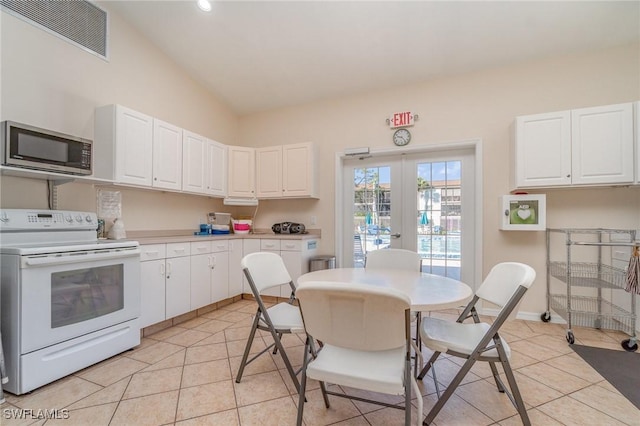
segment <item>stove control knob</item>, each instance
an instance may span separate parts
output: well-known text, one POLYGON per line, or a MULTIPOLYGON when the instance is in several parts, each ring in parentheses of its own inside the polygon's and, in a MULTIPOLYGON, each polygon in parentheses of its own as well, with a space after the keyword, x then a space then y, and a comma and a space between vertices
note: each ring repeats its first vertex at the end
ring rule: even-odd
POLYGON ((77 215, 75 219, 76 219, 77 222, 82 222, 83 219, 81 215, 77 215))
POLYGON ((71 215, 67 215, 66 218, 65 218, 68 223, 74 222, 73 221, 73 219, 71 215))
POLYGON ((85 220, 89 223, 93 222, 92 221, 92 219, 91 215, 86 215, 85 220))

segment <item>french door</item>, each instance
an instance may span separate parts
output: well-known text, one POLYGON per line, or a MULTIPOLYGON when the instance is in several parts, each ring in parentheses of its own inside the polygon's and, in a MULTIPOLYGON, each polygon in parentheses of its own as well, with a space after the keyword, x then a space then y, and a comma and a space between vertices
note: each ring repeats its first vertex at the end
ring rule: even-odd
POLYGON ((364 267, 366 252, 389 248, 401 248, 417 251, 422 256, 422 271, 472 282, 476 265, 475 247, 476 225, 475 168, 474 149, 413 153, 365 158, 343 159, 343 217, 342 266, 364 267))

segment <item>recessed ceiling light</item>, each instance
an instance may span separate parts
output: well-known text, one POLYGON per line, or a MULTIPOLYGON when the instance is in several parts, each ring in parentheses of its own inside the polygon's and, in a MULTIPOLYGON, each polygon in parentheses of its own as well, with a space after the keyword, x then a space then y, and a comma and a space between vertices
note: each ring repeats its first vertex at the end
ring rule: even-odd
POLYGON ((199 8, 203 11, 207 12, 211 11, 212 7, 210 1, 208 0, 197 0, 197 4, 199 8))

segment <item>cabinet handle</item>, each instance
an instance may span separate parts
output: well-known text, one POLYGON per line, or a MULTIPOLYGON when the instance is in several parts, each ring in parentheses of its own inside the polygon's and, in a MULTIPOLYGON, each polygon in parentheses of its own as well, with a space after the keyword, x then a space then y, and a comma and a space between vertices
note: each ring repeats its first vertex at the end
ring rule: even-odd
POLYGON ((287 248, 291 249, 295 248, 295 245, 293 244, 285 244, 285 248, 287 248))
POLYGON ((172 270, 171 266, 171 262, 167 262, 167 279, 170 279, 171 277, 172 270))
POLYGON ((215 269, 216 265, 216 259, 215 255, 213 256, 211 256, 212 261, 211 264, 211 269, 215 269))
POLYGON ((198 247, 195 249, 201 252, 206 251, 206 247, 198 247))
POLYGON ((569 178, 572 176, 569 174, 565 177, 569 178))
POLYGON ((155 250, 157 251, 145 251, 145 254, 148 255, 155 255, 159 254, 159 251, 155 250))
POLYGON ((160 273, 161 275, 165 275, 165 264, 163 263, 161 264, 160 265, 160 273))

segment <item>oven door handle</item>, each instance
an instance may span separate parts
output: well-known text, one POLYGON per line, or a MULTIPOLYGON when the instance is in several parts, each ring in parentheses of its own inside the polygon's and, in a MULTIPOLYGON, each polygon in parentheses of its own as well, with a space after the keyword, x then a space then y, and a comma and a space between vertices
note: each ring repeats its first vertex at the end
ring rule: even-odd
POLYGON ((112 250, 104 252, 79 252, 72 254, 67 254, 60 256, 51 255, 39 257, 37 256, 24 258, 22 261, 22 267, 34 267, 52 265, 75 263, 82 263, 103 260, 114 260, 140 256, 140 251, 139 247, 134 249, 118 250, 112 250))

